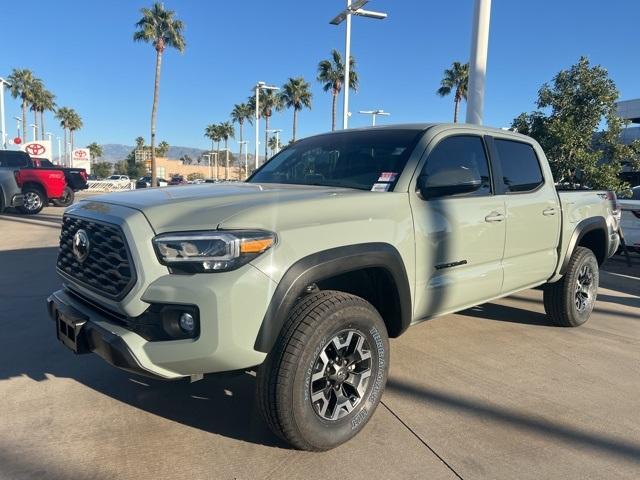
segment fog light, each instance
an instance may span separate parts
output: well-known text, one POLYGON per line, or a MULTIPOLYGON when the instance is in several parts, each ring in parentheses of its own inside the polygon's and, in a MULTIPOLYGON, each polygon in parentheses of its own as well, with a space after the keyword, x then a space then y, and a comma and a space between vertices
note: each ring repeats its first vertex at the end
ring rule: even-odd
POLYGON ((189 333, 193 333, 195 326, 195 321, 192 315, 188 313, 182 313, 179 318, 179 323, 180 327, 184 332, 189 333))

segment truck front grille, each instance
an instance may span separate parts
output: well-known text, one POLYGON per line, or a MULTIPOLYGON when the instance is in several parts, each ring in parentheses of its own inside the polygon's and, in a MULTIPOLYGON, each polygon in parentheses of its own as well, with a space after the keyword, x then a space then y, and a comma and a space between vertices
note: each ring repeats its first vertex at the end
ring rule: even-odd
POLYGON ((118 226, 81 218, 64 215, 60 239, 60 248, 57 263, 58 270, 66 277, 87 288, 109 298, 118 300, 124 297, 131 289, 135 282, 135 273, 132 260, 122 230, 118 226), (88 254, 85 259, 78 258, 73 249, 74 237, 79 230, 84 230, 89 240, 88 254))

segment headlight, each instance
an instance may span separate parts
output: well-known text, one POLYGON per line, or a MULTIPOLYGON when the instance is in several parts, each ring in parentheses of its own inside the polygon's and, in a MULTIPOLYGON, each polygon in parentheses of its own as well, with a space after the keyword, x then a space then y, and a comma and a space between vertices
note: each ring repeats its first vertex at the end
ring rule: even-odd
POLYGON ((160 262, 175 271, 185 273, 197 273, 227 271, 235 269, 247 263, 271 247, 275 242, 275 233, 263 231, 246 231, 242 230, 232 231, 213 231, 202 231, 171 233, 159 235, 153 239, 154 248, 160 262))

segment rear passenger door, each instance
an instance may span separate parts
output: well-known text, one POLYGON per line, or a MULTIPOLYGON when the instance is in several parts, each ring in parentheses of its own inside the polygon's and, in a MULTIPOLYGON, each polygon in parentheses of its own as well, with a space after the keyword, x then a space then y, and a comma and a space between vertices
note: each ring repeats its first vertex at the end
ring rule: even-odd
POLYGON ((502 293, 507 293, 534 285, 547 280, 557 264, 557 247, 560 233, 561 213, 558 197, 550 170, 542 166, 539 155, 531 144, 512 139, 493 137, 493 151, 495 177, 502 179, 501 186, 503 190, 506 209, 506 240, 503 259, 504 277, 502 293))
POLYGON ((409 193, 414 222, 416 251, 416 285, 414 318, 418 320, 470 306, 499 295, 502 283, 502 260, 505 237, 505 221, 506 215, 503 197, 494 195, 488 158, 483 137, 476 134, 457 134, 451 135, 439 134, 430 143, 414 184, 409 193), (470 189, 466 185, 478 187, 470 189))

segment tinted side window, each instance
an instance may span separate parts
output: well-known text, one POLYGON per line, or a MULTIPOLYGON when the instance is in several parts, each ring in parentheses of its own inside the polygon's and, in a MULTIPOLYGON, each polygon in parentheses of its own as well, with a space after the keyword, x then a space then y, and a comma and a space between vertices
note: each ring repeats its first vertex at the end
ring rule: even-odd
POLYGON ((0 151, 0 166, 5 167, 23 167, 28 165, 28 156, 24 152, 12 151, 0 151))
POLYGON ((532 146, 525 143, 507 140, 495 139, 495 143, 502 171, 504 184, 507 192, 524 192, 533 190, 544 183, 542 173, 538 159, 532 146))
POLYGON ((439 143, 429 155, 421 173, 425 178, 426 185, 430 188, 443 188, 463 184, 476 184, 477 188, 472 192, 458 194, 454 196, 474 196, 491 194, 491 184, 488 163, 482 139, 477 136, 454 136, 446 138, 439 143))

